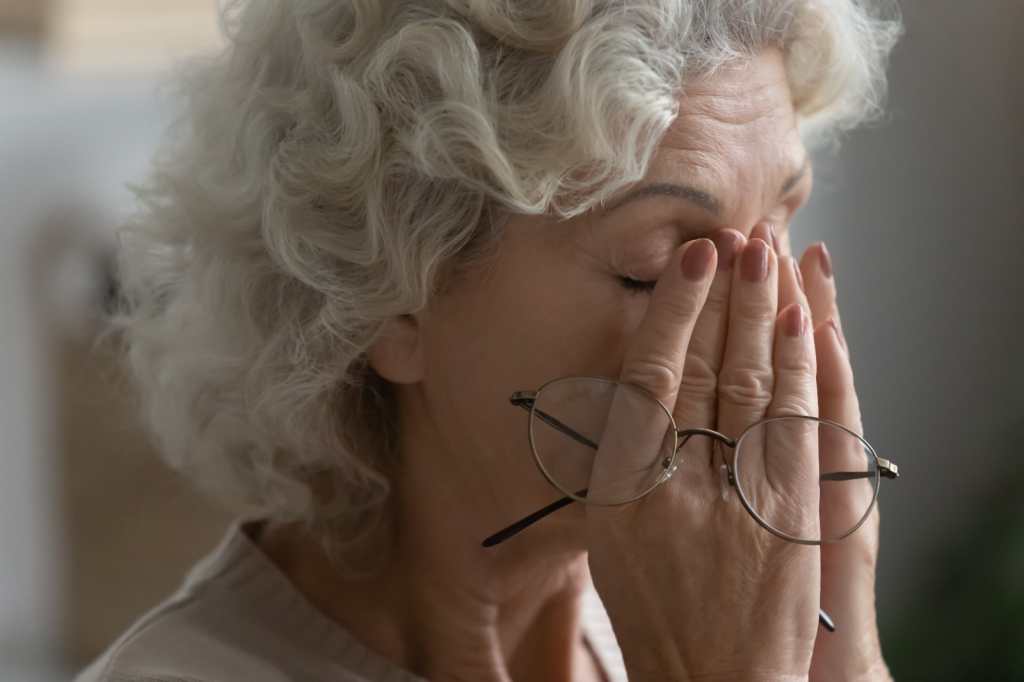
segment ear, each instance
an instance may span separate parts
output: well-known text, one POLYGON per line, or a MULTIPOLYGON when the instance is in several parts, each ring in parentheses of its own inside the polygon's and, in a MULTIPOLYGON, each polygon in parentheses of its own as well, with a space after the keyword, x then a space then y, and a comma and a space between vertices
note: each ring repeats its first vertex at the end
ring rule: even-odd
POLYGON ((415 383, 422 380, 424 367, 423 348, 419 319, 412 315, 401 315, 390 319, 383 326, 377 338, 369 349, 367 355, 369 363, 376 373, 389 382, 399 384, 415 383))

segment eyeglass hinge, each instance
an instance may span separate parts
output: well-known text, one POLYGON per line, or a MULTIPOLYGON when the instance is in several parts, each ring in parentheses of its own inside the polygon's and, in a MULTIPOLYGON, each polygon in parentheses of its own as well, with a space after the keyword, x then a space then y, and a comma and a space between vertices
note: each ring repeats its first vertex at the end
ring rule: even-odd
POLYGON ((887 478, 894 479, 899 477, 898 466, 889 460, 879 457, 878 459, 878 463, 881 475, 887 478))
POLYGON ((537 392, 535 391, 517 391, 510 396, 509 402, 513 405, 527 409, 532 408, 533 403, 536 398, 537 392))

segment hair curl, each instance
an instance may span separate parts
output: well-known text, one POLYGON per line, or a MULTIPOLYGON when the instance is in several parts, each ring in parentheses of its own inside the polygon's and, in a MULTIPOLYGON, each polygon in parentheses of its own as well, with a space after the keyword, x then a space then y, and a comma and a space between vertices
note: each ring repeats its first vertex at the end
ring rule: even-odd
POLYGON ((853 0, 255 0, 233 3, 221 13, 228 44, 220 54, 186 63, 176 81, 184 106, 144 185, 135 187, 140 209, 121 231, 119 278, 123 302, 114 319, 144 411, 166 459, 237 513, 322 524, 338 550, 373 528, 387 506, 390 472, 397 461, 395 412, 389 386, 369 369, 364 355, 387 318, 419 310, 440 289, 448 270, 497 241, 502 213, 579 215, 640 178, 674 116, 687 79, 772 46, 781 47, 804 138, 827 139, 879 112, 886 58, 901 29, 895 9, 853 0))

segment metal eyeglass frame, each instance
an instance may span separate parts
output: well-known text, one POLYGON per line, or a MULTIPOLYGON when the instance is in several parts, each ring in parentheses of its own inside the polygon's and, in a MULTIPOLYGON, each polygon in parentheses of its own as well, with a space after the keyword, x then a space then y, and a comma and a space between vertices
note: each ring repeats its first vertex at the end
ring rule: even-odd
MULTIPOLYGON (((741 487, 737 485, 733 460, 724 457, 729 485, 736 488, 741 502, 746 510, 762 528, 786 541, 806 545, 815 545, 838 541, 852 534, 866 521, 877 501, 881 477, 895 479, 900 476, 896 463, 881 457, 863 437, 839 423, 827 419, 805 415, 788 415, 765 418, 750 425, 735 439, 708 428, 678 429, 670 411, 659 399, 641 387, 630 384, 623 384, 646 395, 663 410, 675 435, 672 458, 662 463, 665 470, 647 489, 629 500, 599 506, 619 506, 639 500, 670 479, 678 467, 678 453, 693 435, 703 435, 734 450, 751 430, 763 424, 781 420, 804 419, 826 424, 840 429, 860 441, 876 462, 876 472, 832 472, 821 475, 820 480, 841 481, 875 477, 875 482, 872 499, 863 516, 854 527, 839 537, 826 540, 807 540, 788 535, 771 526, 754 511, 741 487)), ((530 412, 529 436, 534 462, 546 480, 560 492, 566 492, 553 479, 537 455, 532 428, 534 416, 577 442, 597 450, 599 445, 552 416, 536 409, 536 398, 548 385, 569 379, 584 379, 613 384, 625 383, 604 377, 560 377, 547 382, 535 391, 516 391, 510 397, 511 404, 530 412)), ((481 546, 492 547, 512 537, 538 521, 575 501, 587 503, 585 489, 570 494, 519 520, 485 539, 481 546)), ((819 620, 830 632, 835 630, 833 621, 824 610, 819 610, 819 620)))

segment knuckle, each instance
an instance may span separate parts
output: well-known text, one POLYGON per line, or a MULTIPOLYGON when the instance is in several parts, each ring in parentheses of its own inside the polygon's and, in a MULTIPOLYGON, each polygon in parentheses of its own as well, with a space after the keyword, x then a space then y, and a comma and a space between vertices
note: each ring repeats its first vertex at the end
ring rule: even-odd
POLYGON ((678 319, 688 319, 695 316, 699 313, 700 303, 695 291, 691 291, 684 295, 670 296, 664 297, 659 304, 666 313, 673 318, 678 319))
POLYGON ((816 402, 803 395, 789 395, 785 396, 778 396, 773 400, 770 412, 772 416, 818 416, 816 402))
POLYGON ((720 374, 718 384, 718 391, 721 398, 726 402, 733 405, 746 408, 766 408, 770 403, 773 396, 774 376, 772 371, 761 368, 757 369, 747 368, 730 368, 725 370, 720 374))
POLYGON ((672 367, 672 363, 658 358, 650 358, 637 361, 629 365, 623 373, 623 381, 640 386, 662 399, 677 391, 681 380, 680 373, 672 367))
POLYGON ((716 372, 709 362, 704 358, 696 356, 692 356, 687 358, 682 379, 679 386, 679 396, 701 400, 709 400, 715 397, 718 387, 718 377, 716 372))
POLYGON ((759 326, 763 326, 774 327, 777 312, 765 300, 740 297, 738 300, 733 302, 733 312, 738 319, 742 320, 747 324, 751 324, 759 326))
POLYGON ((727 296, 723 293, 719 293, 711 292, 708 296, 704 303, 702 310, 702 314, 717 316, 723 316, 728 312, 729 304, 727 296))
POLYGON ((801 352, 799 353, 782 355, 779 359, 778 366, 775 371, 777 375, 795 376, 808 375, 814 377, 817 371, 815 358, 810 352, 801 352))
POLYGON ((775 371, 776 390, 772 401, 771 414, 776 415, 804 415, 817 416, 818 402, 816 380, 815 374, 810 368, 794 369, 785 368, 775 371))

